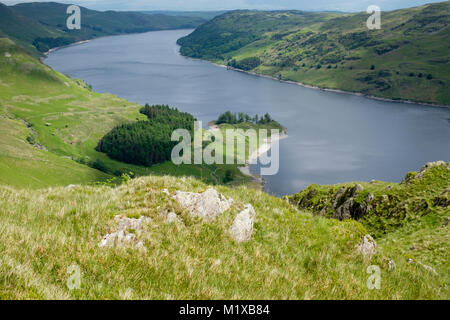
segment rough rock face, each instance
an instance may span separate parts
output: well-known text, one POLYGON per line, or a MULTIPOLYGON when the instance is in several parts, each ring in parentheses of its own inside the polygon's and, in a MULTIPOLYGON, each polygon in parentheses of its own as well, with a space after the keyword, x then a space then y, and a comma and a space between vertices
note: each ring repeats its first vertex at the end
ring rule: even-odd
POLYGON ((434 199, 434 203, 436 206, 443 207, 450 207, 450 188, 447 188, 442 194, 434 199))
POLYGON ((362 241, 358 246, 357 251, 361 254, 366 257, 370 257, 376 253, 377 249, 377 245, 374 239, 369 235, 365 235, 362 240, 362 241))
POLYGON ((143 231, 145 224, 150 223, 150 218, 146 217, 140 217, 139 219, 129 218, 119 215, 114 218, 117 223, 118 223, 116 231, 113 232, 104 236, 102 240, 99 244, 99 247, 127 247, 144 248, 143 242, 138 239, 139 234, 143 231))
POLYGON ((254 209, 251 204, 246 204, 244 210, 239 213, 236 217, 232 226, 229 232, 232 237, 238 242, 249 241, 252 235, 253 231, 253 227, 254 221, 256 214, 254 209))
POLYGON ((190 212, 193 216, 197 216, 202 218, 207 221, 211 221, 224 212, 229 209, 234 201, 231 199, 226 199, 223 195, 218 193, 215 189, 211 188, 206 191, 202 193, 195 193, 178 191, 174 197, 175 200, 185 209, 190 212))
MULTIPOLYGON (((350 188, 341 188, 336 195, 335 199, 332 206, 332 210, 334 210, 332 217, 333 218, 341 220, 348 219, 353 219, 357 220, 368 213, 371 208, 371 206, 366 203, 359 203, 353 200, 365 189, 359 184, 357 184, 350 188)), ((369 202, 373 201, 372 197, 368 197, 369 202)))

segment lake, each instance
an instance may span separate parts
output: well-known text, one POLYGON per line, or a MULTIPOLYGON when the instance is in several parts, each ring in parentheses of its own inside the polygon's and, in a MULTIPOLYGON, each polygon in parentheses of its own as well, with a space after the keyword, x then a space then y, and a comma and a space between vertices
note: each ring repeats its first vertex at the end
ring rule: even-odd
POLYGON ((245 112, 251 115, 269 113, 289 130, 289 138, 280 141, 280 170, 277 175, 264 177, 267 182, 265 188, 268 193, 278 195, 293 194, 311 184, 332 184, 351 181, 381 180, 400 182, 407 172, 419 170, 426 162, 439 160, 450 161, 450 109, 381 101, 353 95, 318 90, 229 70, 209 63, 182 57, 176 44, 177 39, 190 33, 193 30, 175 30, 101 38, 86 43, 55 50, 45 61, 49 66, 74 78, 80 78, 92 85, 95 91, 114 94, 130 101, 142 104, 168 104, 190 113, 205 123, 215 119, 224 111, 245 112))

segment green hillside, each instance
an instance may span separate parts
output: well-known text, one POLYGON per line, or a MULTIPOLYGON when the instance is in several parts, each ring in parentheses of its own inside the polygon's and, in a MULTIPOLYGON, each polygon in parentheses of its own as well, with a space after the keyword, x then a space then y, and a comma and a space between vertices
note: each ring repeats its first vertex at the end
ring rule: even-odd
POLYGON ((204 23, 205 19, 199 17, 177 16, 158 14, 151 15, 137 12, 119 12, 111 11, 101 12, 81 7, 81 30, 67 30, 66 21, 69 16, 66 12, 68 5, 53 2, 39 3, 24 3, 8 7, 0 3, 0 32, 16 41, 35 54, 45 52, 54 47, 65 45, 79 41, 104 36, 160 30, 194 28, 204 23))
POLYGON ((344 90, 384 98, 450 105, 450 75, 449 56, 450 30, 447 25, 450 20, 450 4, 448 1, 414 8, 382 13, 382 30, 368 30, 366 23, 369 15, 365 13, 348 14, 334 13, 311 13, 296 11, 261 12, 255 11, 236 11, 224 14, 201 26, 192 34, 179 40, 182 55, 209 60, 247 71, 272 76, 278 79, 289 80, 323 88, 344 90))
POLYGON ((442 162, 428 163, 420 172, 412 172, 408 173, 402 183, 393 183, 377 181, 367 182, 356 182, 327 186, 312 185, 301 192, 289 197, 289 201, 301 210, 305 210, 319 216, 341 220, 352 219, 361 222, 371 235, 375 237, 378 242, 394 247, 396 251, 407 259, 411 259, 431 265, 443 274, 450 274, 449 254, 450 250, 450 234, 448 228, 450 217, 450 164, 442 162))
POLYGON ((194 17, 205 19, 205 22, 214 18, 219 15, 223 14, 227 11, 171 11, 158 10, 154 11, 142 11, 143 13, 150 14, 159 14, 175 16, 194 17))
POLYGON ((60 31, 50 27, 43 25, 32 18, 28 18, 20 15, 9 7, 1 3, 0 4, 0 34, 6 37, 6 35, 31 52, 35 52, 36 48, 32 45, 35 39, 39 37, 48 37, 53 38, 62 37, 64 34, 60 31))
POLYGON ((8 39, 0 37, 0 121, 2 125, 0 129, 0 183, 18 187, 31 187, 36 188, 50 186, 102 181, 131 172, 137 175, 159 174, 181 176, 194 176, 210 183, 221 183, 227 172, 231 169, 236 180, 232 183, 240 183, 246 179, 235 166, 175 166, 170 161, 150 168, 127 164, 112 160, 102 153, 94 150, 102 137, 116 126, 124 123, 147 119, 139 111, 141 106, 131 103, 112 95, 93 92, 83 81, 69 78, 47 67, 8 39))

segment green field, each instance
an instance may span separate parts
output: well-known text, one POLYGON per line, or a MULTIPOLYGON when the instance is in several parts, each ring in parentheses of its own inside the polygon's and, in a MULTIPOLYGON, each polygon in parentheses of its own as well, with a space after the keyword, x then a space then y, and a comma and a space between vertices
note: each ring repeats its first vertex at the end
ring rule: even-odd
POLYGON ((450 18, 450 2, 445 2, 389 12, 382 12, 382 23, 381 30, 368 30, 366 23, 369 15, 365 13, 348 14, 334 13, 312 13, 297 11, 279 11, 271 12, 249 11, 237 11, 226 13, 199 27, 190 35, 179 40, 182 54, 192 57, 204 59, 283 80, 293 81, 322 88, 336 89, 396 100, 407 100, 444 105, 450 105, 450 77, 449 54, 450 32, 448 25, 450 18))

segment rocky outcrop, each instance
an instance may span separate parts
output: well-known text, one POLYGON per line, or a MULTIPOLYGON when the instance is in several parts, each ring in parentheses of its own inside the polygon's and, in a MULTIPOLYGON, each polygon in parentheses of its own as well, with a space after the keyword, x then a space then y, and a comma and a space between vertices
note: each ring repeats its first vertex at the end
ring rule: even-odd
POLYGON ((372 203, 375 201, 375 197, 372 193, 367 194, 364 201, 356 201, 356 198, 364 191, 364 187, 360 184, 356 184, 352 186, 343 186, 336 192, 326 194, 318 195, 318 192, 313 186, 301 193, 290 198, 290 202, 302 209, 311 209, 318 212, 322 215, 341 220, 350 219, 358 220, 369 212, 373 207, 372 203))
POLYGON ((221 194, 219 194, 215 189, 211 188, 202 193, 197 193, 177 191, 174 198, 179 204, 193 216, 200 217, 206 221, 210 221, 214 219, 221 214, 230 208, 233 202, 233 199, 228 199, 221 194))
POLYGON ((139 219, 129 218, 125 217, 121 215, 117 215, 114 219, 117 223, 117 227, 114 232, 105 235, 99 244, 99 247, 125 247, 144 248, 143 242, 139 240, 139 236, 144 229, 145 225, 152 221, 147 217, 140 217, 139 219))
POLYGON ((435 197, 433 201, 435 206, 442 207, 449 207, 450 205, 450 188, 447 188, 442 194, 437 197, 435 197))
POLYGON ((249 241, 253 233, 253 229, 254 221, 256 214, 254 209, 252 205, 246 204, 244 210, 239 213, 236 217, 232 226, 229 232, 232 237, 238 242, 249 241))
POLYGON ((365 235, 362 240, 360 244, 358 246, 357 251, 365 257, 370 257, 377 253, 377 245, 374 239, 369 235, 365 235))
POLYGON ((447 163, 443 161, 437 161, 435 162, 430 162, 423 166, 421 170, 415 177, 415 179, 421 179, 426 173, 429 169, 435 167, 439 166, 446 167, 449 171, 450 169, 450 163, 447 163))
POLYGON ((357 184, 352 187, 348 188, 344 187, 339 190, 335 198, 331 208, 333 211, 332 218, 342 220, 349 219, 353 219, 357 220, 368 213, 371 208, 370 204, 367 204, 374 200, 374 196, 369 194, 366 198, 366 202, 360 203, 354 200, 365 189, 359 184, 357 184))

